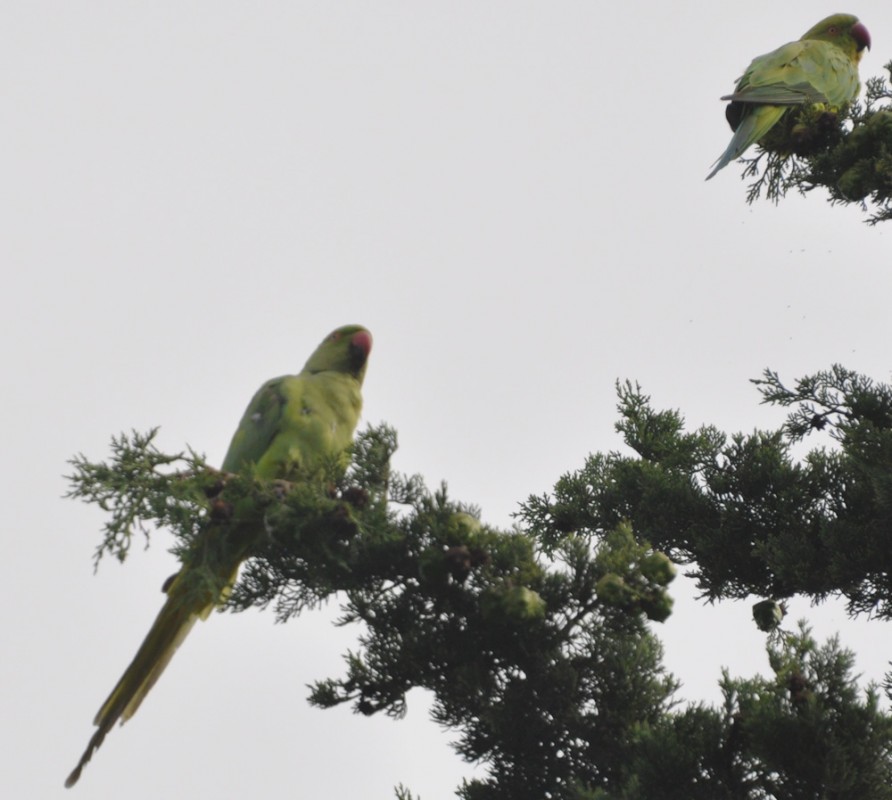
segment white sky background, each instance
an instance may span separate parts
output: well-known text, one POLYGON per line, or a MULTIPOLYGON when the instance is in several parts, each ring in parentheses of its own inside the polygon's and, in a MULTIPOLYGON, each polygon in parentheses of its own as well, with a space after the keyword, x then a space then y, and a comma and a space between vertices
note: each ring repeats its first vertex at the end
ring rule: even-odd
MULTIPOLYGON (((0 312, 7 426, 2 463, 7 546, 2 591, 4 645, 0 668, 0 795, 55 799, 92 732, 91 718, 129 661, 161 604, 160 583, 176 568, 164 534, 123 565, 106 562, 93 578, 91 557, 103 524, 100 511, 62 499, 69 456, 107 457, 110 434, 161 425, 161 447, 193 446, 218 464, 246 404, 264 379, 298 370, 321 338, 339 324, 362 322, 376 337, 365 387, 365 422, 388 421, 400 431, 396 468, 448 483, 453 497, 482 506, 485 522, 507 527, 519 501, 543 491, 592 452, 617 448, 614 380, 637 379, 659 408, 680 408, 692 427, 708 422, 730 431, 779 425, 783 412, 763 407, 749 381, 769 365, 790 380, 836 362, 889 381, 890 226, 867 227, 858 208, 829 208, 822 194, 748 207, 736 164, 708 183, 703 180, 730 137, 720 101, 752 57, 796 38, 822 17, 840 9, 857 13, 874 37, 861 77, 879 75, 892 54, 892 6, 876 0, 845 9, 805 2, 752 2, 744 15, 701 3, 573 3, 473 3, 24 3, 6 6, 0 28, 0 249, 5 277, 0 312)), ((408 719, 399 722, 307 707, 305 684, 342 672, 340 656, 352 640, 319 613, 276 627, 269 612, 216 616, 195 629, 135 719, 110 735, 73 791, 81 798, 389 797, 400 780, 427 800, 447 799, 469 768, 448 747, 449 736, 427 721, 425 695, 412 693, 408 719)), ((769 670, 747 603, 702 607, 680 587, 676 613, 658 631, 685 698, 715 700, 721 665, 745 676, 769 670)), ((822 638, 839 629, 867 678, 880 679, 890 655, 888 624, 847 621, 838 606, 796 602, 792 618, 807 613, 822 638)))

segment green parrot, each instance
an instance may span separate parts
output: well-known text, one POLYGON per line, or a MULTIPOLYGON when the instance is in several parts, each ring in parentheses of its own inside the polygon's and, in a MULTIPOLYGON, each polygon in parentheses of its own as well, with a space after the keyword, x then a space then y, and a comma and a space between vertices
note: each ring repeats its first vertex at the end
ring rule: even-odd
POLYGON ((726 118, 735 133, 725 151, 715 163, 707 181, 733 160, 739 157, 753 144, 760 141, 781 119, 790 108, 810 104, 827 104, 833 108, 842 108, 856 98, 860 88, 858 66, 863 50, 870 47, 870 36, 865 26, 853 15, 835 14, 819 22, 799 39, 754 59, 738 82, 733 94, 720 98, 731 101, 726 108, 726 118))
MULTIPOLYGON (((362 406, 361 388, 372 343, 371 333, 361 326, 351 325, 334 330, 315 350, 300 373, 267 381, 253 397, 234 435, 222 465, 223 472, 238 472, 250 465, 254 475, 263 479, 300 479, 338 460, 345 470, 349 460, 349 450, 362 406)), ((134 714, 198 618, 206 619, 214 607, 225 601, 242 561, 250 554, 251 543, 257 541, 257 531, 239 530, 237 523, 226 536, 224 527, 210 523, 192 557, 164 587, 168 598, 128 668, 98 712, 93 722, 98 728, 65 784, 69 788, 77 782, 83 768, 119 718, 122 723, 134 714), (198 560, 212 568, 223 591, 213 591, 196 580, 192 562, 198 560)))

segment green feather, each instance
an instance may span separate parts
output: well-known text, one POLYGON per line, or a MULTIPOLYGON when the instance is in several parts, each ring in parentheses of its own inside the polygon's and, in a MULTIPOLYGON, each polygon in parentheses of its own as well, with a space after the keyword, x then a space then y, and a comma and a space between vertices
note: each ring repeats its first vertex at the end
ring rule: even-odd
MULTIPOLYGON (((361 387, 371 346, 371 334, 360 326, 347 326, 334 331, 318 347, 299 374, 273 379, 264 384, 252 399, 231 442, 222 466, 224 471, 237 472, 247 469, 263 479, 302 479, 334 463, 346 468, 353 435, 362 408, 361 387)), ((124 721, 134 714, 198 618, 205 619, 217 604, 224 602, 236 578, 240 564, 248 556, 257 532, 235 522, 226 526, 210 521, 191 558, 165 587, 168 598, 129 666, 93 720, 97 728, 78 764, 65 782, 69 787, 78 781, 81 771, 117 720, 124 721), (191 565, 200 563, 205 573, 209 567, 215 581, 202 580, 202 574, 191 565)))
POLYGON ((725 152, 717 159, 707 180, 765 136, 781 119, 789 108, 808 104, 823 103, 841 109, 856 98, 860 88, 858 65, 863 49, 870 46, 869 34, 853 15, 837 14, 819 22, 800 39, 754 59, 738 82, 733 93, 722 98, 731 101, 725 114, 735 133, 725 152))

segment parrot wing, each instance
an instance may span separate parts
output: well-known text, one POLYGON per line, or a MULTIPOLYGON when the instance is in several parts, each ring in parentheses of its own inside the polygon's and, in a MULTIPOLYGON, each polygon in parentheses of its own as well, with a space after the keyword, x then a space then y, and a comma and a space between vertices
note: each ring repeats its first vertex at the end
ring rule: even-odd
MULTIPOLYGON (((738 83, 735 92, 722 98, 731 101, 727 113, 730 122, 735 116, 737 120, 735 132, 727 148, 714 165, 708 179, 762 138, 776 125, 789 107, 817 102, 835 102, 828 95, 827 85, 831 82, 823 79, 817 67, 822 60, 835 61, 837 52, 842 60, 847 60, 834 45, 819 41, 796 41, 788 44, 755 60, 738 83)), ((833 91, 834 98, 839 96, 839 91, 833 91)), ((857 86, 857 71, 854 80, 857 86)))
POLYGON ((283 383, 287 380, 287 376, 269 380, 255 394, 244 414, 230 444, 221 466, 222 470, 229 472, 236 472, 248 464, 256 465, 266 451, 277 434, 287 400, 282 390, 283 383))
POLYGON ((822 40, 802 40, 787 44, 770 53, 755 59, 739 82, 733 94, 722 98, 738 102, 762 103, 767 102, 789 105, 798 105, 823 99, 836 106, 850 102, 857 94, 860 85, 856 63, 851 60, 841 48, 830 42, 822 40))
POLYGON ((768 84, 761 86, 748 86, 743 90, 722 97, 721 99, 741 103, 782 105, 789 106, 817 102, 828 103, 829 99, 812 85, 806 82, 789 85, 781 83, 768 84))

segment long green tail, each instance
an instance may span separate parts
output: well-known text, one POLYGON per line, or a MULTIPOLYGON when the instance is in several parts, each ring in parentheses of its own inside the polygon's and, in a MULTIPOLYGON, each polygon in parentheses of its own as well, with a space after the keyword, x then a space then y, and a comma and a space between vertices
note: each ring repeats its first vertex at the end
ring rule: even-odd
MULTIPOLYGON (((167 590, 168 598, 132 661, 96 715, 94 722, 97 728, 78 764, 66 779, 65 786, 70 788, 77 782, 83 769, 118 719, 123 723, 133 715, 162 673, 198 618, 206 619, 220 599, 219 594, 208 591, 196 591, 193 571, 185 566, 175 577, 167 590)), ((229 584, 234 580, 238 567, 238 561, 230 573, 229 584)))
POLYGON ((738 158, 753 144, 759 141, 781 118, 789 106, 769 105, 763 105, 754 107, 745 114, 737 127, 729 145, 717 161, 713 164, 713 168, 706 180, 710 179, 730 162, 738 158))

